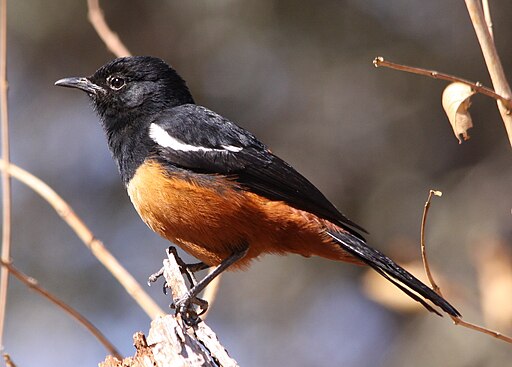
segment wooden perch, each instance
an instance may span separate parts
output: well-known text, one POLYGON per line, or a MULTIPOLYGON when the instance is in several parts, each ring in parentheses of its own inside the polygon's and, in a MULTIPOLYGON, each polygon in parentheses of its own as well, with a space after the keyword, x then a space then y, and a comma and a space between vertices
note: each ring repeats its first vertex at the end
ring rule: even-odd
MULTIPOLYGON (((238 366, 237 362, 229 356, 226 350, 219 342, 215 333, 202 321, 192 327, 185 325, 179 315, 166 315, 153 320, 147 339, 140 331, 134 335, 135 356, 126 358, 122 361, 109 355, 104 362, 100 363, 99 367, 179 367, 183 366, 192 367, 198 366, 227 367, 234 367, 238 366)), ((168 253, 168 259, 164 259, 164 277, 172 292, 172 296, 174 300, 182 297, 188 290, 177 261, 173 254, 168 253)))

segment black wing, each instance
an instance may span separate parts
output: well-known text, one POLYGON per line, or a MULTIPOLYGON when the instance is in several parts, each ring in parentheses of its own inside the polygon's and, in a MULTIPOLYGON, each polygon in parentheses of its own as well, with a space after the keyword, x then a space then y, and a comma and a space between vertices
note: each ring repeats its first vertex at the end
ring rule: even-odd
POLYGON ((295 208, 309 212, 335 223, 360 238, 363 237, 354 228, 366 232, 364 229, 341 214, 317 188, 287 163, 270 152, 267 147, 257 140, 252 134, 212 111, 200 106, 190 104, 176 107, 161 113, 153 122, 175 139, 185 145, 176 147, 158 145, 157 152, 159 158, 168 164, 201 173, 228 175, 250 191, 272 200, 283 201, 295 208))

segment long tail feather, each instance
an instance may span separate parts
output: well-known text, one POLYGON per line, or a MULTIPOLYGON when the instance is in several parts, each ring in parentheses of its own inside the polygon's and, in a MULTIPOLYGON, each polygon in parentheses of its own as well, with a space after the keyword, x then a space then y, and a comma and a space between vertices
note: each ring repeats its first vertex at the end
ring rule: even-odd
POLYGON ((441 314, 425 301, 429 300, 434 304, 438 306, 444 311, 453 316, 457 317, 461 316, 459 312, 443 298, 436 293, 430 288, 382 253, 370 247, 362 240, 354 236, 349 233, 327 230, 328 235, 346 251, 371 267, 413 299, 422 304, 429 311, 441 315, 441 314))

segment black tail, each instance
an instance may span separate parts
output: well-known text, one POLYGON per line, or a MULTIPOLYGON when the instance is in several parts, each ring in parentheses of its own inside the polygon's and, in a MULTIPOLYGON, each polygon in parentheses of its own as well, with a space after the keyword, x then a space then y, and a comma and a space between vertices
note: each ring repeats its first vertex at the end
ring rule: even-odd
POLYGON ((440 313, 427 303, 425 299, 429 300, 434 304, 438 306, 444 311, 453 316, 457 317, 461 316, 459 312, 443 298, 389 258, 378 251, 370 247, 362 240, 348 233, 327 230, 327 233, 346 251, 371 267, 399 288, 413 299, 420 303, 428 310, 442 316, 440 313))

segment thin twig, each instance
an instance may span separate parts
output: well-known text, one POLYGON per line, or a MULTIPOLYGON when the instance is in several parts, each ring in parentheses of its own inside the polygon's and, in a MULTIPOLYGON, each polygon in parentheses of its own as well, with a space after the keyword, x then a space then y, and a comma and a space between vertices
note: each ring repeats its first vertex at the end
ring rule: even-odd
POLYGON ((139 305, 151 319, 164 314, 162 310, 143 289, 133 277, 115 258, 105 247, 101 241, 95 238, 93 234, 80 218, 76 215, 72 208, 51 188, 45 183, 30 173, 12 164, 7 166, 4 161, 0 160, 0 170, 9 172, 11 176, 28 186, 46 200, 77 235, 98 260, 105 266, 124 288, 127 292, 139 305))
POLYGON ((130 56, 131 54, 125 46, 120 39, 117 34, 112 31, 106 22, 101 8, 99 4, 99 0, 87 0, 88 8, 88 18, 91 23, 99 36, 111 52, 118 57, 130 56))
POLYGON ((461 318, 451 316, 452 319, 455 325, 458 325, 473 330, 480 332, 498 339, 506 342, 512 344, 512 338, 497 331, 491 330, 487 328, 471 323, 465 321, 461 318))
POLYGON ((28 287, 62 309, 66 312, 83 326, 113 355, 117 358, 122 359, 121 355, 109 340, 88 320, 76 310, 38 284, 37 280, 25 274, 16 268, 11 263, 0 260, 1 266, 9 269, 10 273, 28 287))
MULTIPOLYGON (((7 78, 7 0, 1 0, 0 21, 0 98, 1 120, 1 129, 2 157, 5 162, 10 162, 8 111, 7 92, 8 87, 7 78)), ((2 246, 0 259, 8 262, 10 258, 11 228, 11 180, 8 172, 2 172, 1 178, 2 184, 2 246)), ((7 268, 0 269, 0 349, 4 347, 3 341, 6 309, 8 284, 9 273, 7 268)))
POLYGON ((425 204, 422 218, 420 236, 420 242, 422 259, 427 277, 432 286, 433 290, 437 293, 440 293, 440 288, 436 283, 431 272, 427 258, 426 248, 425 243, 425 230, 427 217, 431 202, 432 196, 434 195, 438 196, 442 196, 442 192, 434 190, 430 190, 428 198, 425 204))
POLYGON ((379 56, 374 59, 373 63, 375 67, 385 67, 414 74, 426 76, 436 79, 444 80, 452 82, 457 82, 465 84, 471 87, 476 92, 500 101, 504 104, 512 107, 512 99, 507 98, 495 92, 491 89, 482 85, 480 82, 473 82, 448 74, 432 70, 415 67, 399 64, 385 60, 384 58, 379 56))
MULTIPOLYGON (((436 283, 430 271, 430 268, 426 254, 425 230, 428 212, 433 195, 441 196, 440 191, 430 190, 429 195, 424 207, 421 226, 421 246, 423 265, 430 283, 433 289, 439 296, 444 297, 439 286, 436 283)), ((506 342, 512 344, 512 338, 499 332, 474 324, 465 321, 460 317, 450 316, 455 325, 459 325, 466 328, 480 332, 506 342)))
POLYGON ((492 19, 490 13, 490 9, 489 5, 488 0, 482 0, 483 9, 484 15, 489 33, 492 39, 494 40, 493 28, 493 24, 492 19))
MULTIPOLYGON (((494 89, 497 93, 507 99, 512 98, 512 92, 496 49, 493 38, 489 31, 488 24, 486 21, 480 0, 466 0, 466 5, 481 48, 494 89)), ((507 132, 510 143, 512 146, 512 123, 511 104, 501 99, 498 102, 498 107, 507 132)))

